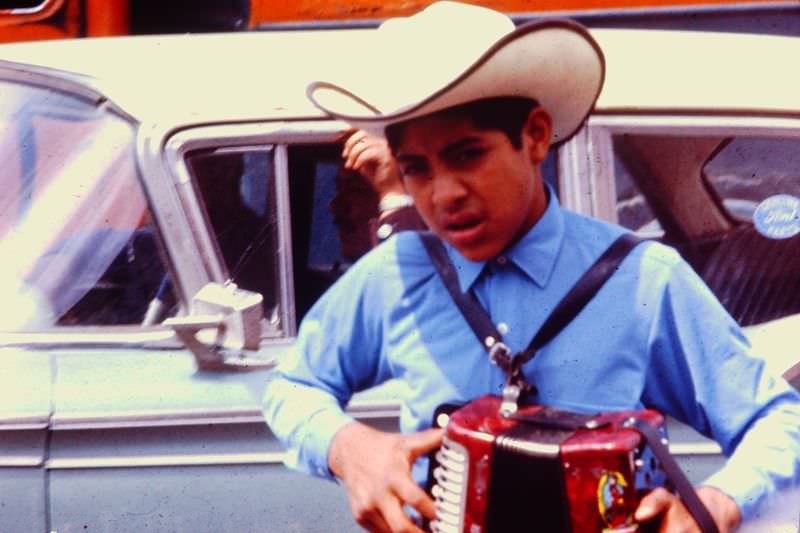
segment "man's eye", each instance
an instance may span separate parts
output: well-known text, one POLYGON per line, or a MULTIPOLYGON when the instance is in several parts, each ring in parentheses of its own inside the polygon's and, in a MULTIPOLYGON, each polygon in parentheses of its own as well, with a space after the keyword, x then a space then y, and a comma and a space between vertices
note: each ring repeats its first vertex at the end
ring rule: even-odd
POLYGON ((407 164, 400 166, 400 170, 403 176, 408 177, 419 177, 425 174, 426 170, 426 166, 422 164, 407 164))
POLYGON ((462 150, 456 153, 454 158, 457 162, 462 163, 468 163, 480 158, 486 151, 481 148, 475 147, 462 150))

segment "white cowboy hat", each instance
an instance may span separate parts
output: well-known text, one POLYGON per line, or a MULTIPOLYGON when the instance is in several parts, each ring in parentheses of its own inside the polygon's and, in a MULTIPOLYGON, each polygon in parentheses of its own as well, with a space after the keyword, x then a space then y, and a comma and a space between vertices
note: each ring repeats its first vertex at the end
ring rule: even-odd
POLYGON ((504 14, 482 7, 455 2, 446 1, 435 3, 411 17, 388 19, 354 55, 355 62, 337 66, 336 79, 311 82, 307 88, 307 97, 321 110, 358 128, 382 136, 387 125, 429 114, 450 107, 478 99, 505 96, 529 97, 537 101, 550 114, 553 125, 553 142, 563 141, 577 131, 591 110, 600 91, 604 77, 604 59, 600 48, 584 27, 568 20, 544 20, 515 27, 511 19, 504 14))

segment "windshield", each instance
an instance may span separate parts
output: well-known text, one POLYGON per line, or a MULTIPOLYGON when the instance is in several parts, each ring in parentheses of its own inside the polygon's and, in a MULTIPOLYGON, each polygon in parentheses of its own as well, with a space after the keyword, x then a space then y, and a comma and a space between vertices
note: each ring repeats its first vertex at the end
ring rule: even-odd
MULTIPOLYGON (((145 199, 138 182, 133 154, 134 131, 129 123, 88 101, 53 90, 0 81, 0 210, 0 301, 5 306, 0 316, 0 330, 30 330, 56 325, 130 323, 141 322, 142 309, 128 315, 109 316, 110 301, 85 301, 91 292, 113 288, 118 269, 113 268, 121 254, 136 252, 130 246, 136 233, 146 231, 149 226, 145 199)), ((156 286, 163 275, 158 268, 152 276, 156 286)), ((144 306, 152 295, 143 295, 144 306)), ((118 301, 114 306, 119 314, 118 301)))

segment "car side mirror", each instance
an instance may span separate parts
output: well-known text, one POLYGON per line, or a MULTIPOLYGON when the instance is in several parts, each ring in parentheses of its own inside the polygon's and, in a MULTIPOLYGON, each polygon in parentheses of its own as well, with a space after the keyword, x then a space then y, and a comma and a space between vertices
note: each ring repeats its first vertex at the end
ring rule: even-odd
POLYGON ((199 370, 242 370, 261 369, 274 366, 274 361, 248 357, 243 353, 247 350, 254 350, 258 348, 261 340, 261 325, 263 316, 262 299, 260 294, 238 288, 235 283, 208 283, 194 295, 191 306, 192 312, 189 316, 167 318, 162 324, 170 327, 189 350, 194 354, 199 370))

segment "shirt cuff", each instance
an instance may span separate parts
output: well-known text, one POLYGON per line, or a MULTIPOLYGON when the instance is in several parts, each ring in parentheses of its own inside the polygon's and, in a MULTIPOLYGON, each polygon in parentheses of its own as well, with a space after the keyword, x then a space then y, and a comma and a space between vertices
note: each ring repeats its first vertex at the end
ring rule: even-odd
POLYGON ((346 425, 353 422, 353 418, 342 411, 327 409, 318 412, 308 420, 306 427, 313 428, 307 435, 299 449, 290 449, 287 453, 285 463, 288 467, 304 471, 316 476, 333 480, 335 478, 328 465, 328 453, 330 445, 336 433, 346 425))
POLYGON ((763 489, 764 481, 754 472, 748 472, 736 471, 732 468, 723 468, 704 481, 701 485, 715 488, 733 499, 738 506, 741 513, 743 521, 749 520, 757 516, 757 512, 764 500, 765 494, 763 489))

